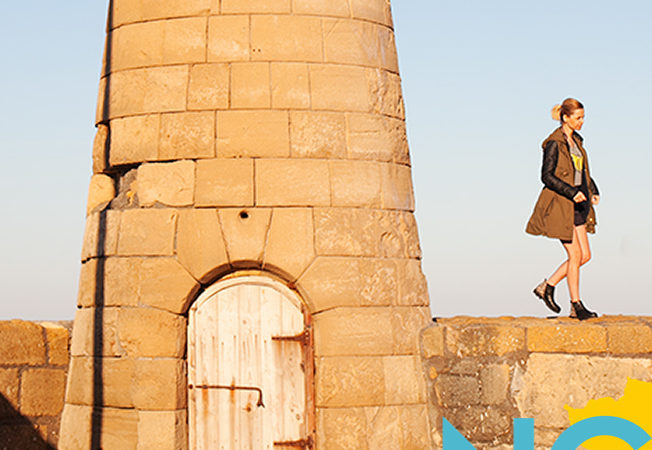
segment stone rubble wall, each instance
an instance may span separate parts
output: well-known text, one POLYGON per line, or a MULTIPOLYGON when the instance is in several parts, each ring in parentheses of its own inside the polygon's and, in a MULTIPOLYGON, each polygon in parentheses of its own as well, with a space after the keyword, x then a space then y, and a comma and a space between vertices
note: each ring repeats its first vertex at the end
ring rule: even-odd
POLYGON ((38 449, 55 448, 58 440, 60 419, 64 402, 65 386, 69 360, 70 323, 32 322, 13 320, 0 323, 0 449, 38 449))
POLYGON ((652 382, 652 318, 616 316, 581 322, 571 319, 500 318, 494 319, 462 317, 442 319, 422 332, 421 349, 428 388, 431 429, 436 448, 441 448, 442 417, 444 417, 478 449, 512 450, 512 419, 517 418, 535 418, 535 449, 549 449, 562 431, 570 425, 565 405, 575 408, 584 408, 589 400, 607 397, 617 399, 622 396, 628 377, 648 382, 652 382))

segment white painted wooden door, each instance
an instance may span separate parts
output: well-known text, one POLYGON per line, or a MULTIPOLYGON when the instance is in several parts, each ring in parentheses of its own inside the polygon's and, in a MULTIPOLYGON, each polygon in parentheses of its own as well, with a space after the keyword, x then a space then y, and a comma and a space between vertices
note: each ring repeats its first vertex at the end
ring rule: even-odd
POLYGON ((210 288, 198 299, 190 310, 188 336, 189 445, 191 449, 262 449, 309 448, 300 441, 306 442, 308 434, 306 367, 313 367, 305 362, 307 352, 304 344, 311 345, 304 337, 310 336, 304 317, 302 303, 295 293, 277 281, 261 276, 245 276, 220 282, 210 288))

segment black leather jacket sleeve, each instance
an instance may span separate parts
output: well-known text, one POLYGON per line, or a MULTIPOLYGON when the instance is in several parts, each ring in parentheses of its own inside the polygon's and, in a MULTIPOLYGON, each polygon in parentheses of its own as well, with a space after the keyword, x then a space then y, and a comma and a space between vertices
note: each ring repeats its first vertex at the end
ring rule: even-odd
POLYGON ((597 185, 594 180, 593 178, 590 179, 591 187, 591 191, 593 194, 594 195, 600 195, 597 185))
POLYGON ((541 179, 545 186, 554 192, 567 198, 572 200, 575 195, 580 191, 580 187, 571 186, 555 176, 555 171, 558 159, 558 144, 554 141, 549 141, 544 148, 544 153, 541 174, 541 179))

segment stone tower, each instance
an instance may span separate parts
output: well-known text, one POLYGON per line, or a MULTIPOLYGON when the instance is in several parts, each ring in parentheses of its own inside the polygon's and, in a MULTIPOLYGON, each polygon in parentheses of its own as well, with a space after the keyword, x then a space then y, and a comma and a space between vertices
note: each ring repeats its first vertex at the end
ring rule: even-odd
POLYGON ((60 446, 64 449, 174 449, 210 447, 210 439, 229 440, 232 448, 430 448, 425 393, 417 337, 429 320, 427 288, 421 269, 403 104, 389 0, 112 0, 109 7, 106 48, 100 90, 80 285, 60 446))

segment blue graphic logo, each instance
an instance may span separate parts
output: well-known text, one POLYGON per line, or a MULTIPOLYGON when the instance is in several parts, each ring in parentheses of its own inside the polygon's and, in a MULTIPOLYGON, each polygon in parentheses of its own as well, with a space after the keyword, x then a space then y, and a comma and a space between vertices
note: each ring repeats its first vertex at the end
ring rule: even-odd
MULTIPOLYGON (((652 437, 644 430, 634 423, 622 418, 610 416, 599 416, 585 419, 574 424, 562 432, 550 450, 574 450, 584 442, 589 439, 600 436, 610 436, 618 438, 627 443, 633 450, 637 450, 650 441, 652 437)), ((534 419, 513 419, 514 441, 513 450, 534 450, 534 419)), ((444 418, 443 423, 443 450, 476 450, 460 432, 444 418)))

